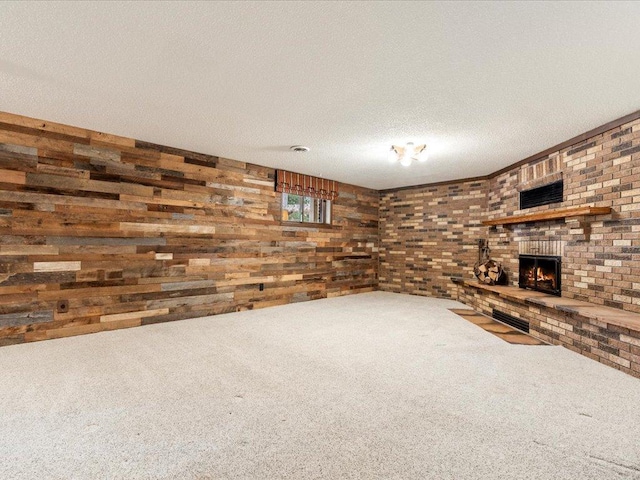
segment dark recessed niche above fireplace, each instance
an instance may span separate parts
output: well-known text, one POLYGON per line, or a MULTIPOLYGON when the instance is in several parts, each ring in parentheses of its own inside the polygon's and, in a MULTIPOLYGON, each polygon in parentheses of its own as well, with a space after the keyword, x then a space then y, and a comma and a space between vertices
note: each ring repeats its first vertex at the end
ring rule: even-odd
POLYGON ((561 180, 528 190, 524 190, 520 192, 520 209, 525 209, 543 205, 562 202, 563 200, 563 180, 561 180))
POLYGON ((519 255, 519 284, 520 288, 530 289, 559 296, 561 295, 561 257, 553 256, 519 255))

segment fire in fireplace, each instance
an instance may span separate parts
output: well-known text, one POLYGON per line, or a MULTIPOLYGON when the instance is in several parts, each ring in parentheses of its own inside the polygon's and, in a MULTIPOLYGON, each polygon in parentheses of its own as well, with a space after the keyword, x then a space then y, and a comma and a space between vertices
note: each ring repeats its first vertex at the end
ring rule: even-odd
POLYGON ((561 295, 561 258, 556 256, 519 255, 519 284, 520 288, 526 288, 559 296, 561 295))

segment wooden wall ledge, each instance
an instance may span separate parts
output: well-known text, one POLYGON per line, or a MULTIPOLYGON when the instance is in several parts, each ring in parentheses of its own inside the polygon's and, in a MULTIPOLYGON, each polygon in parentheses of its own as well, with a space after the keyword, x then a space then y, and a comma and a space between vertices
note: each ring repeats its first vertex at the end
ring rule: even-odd
POLYGON ((482 224, 491 226, 544 221, 571 217, 593 215, 602 215, 611 213, 612 209, 608 207, 579 206, 581 207, 570 207, 545 211, 522 215, 505 217, 483 221, 482 224))
POLYGON ((491 292, 507 299, 554 309, 564 313, 575 314, 600 322, 640 332, 640 314, 577 300, 565 298, 512 286, 491 286, 480 283, 476 280, 466 280, 458 278, 451 280, 456 284, 491 292))
POLYGON ((344 226, 340 225, 307 222, 287 221, 281 221, 277 221, 277 225, 283 227, 287 227, 294 230, 342 230, 344 226))

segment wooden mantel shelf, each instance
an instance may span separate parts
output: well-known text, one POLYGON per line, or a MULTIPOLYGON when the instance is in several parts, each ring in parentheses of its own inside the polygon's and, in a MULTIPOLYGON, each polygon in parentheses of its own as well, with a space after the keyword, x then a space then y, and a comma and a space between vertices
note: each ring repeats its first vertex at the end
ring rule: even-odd
POLYGON ((602 215, 611 213, 611 207, 605 207, 579 206, 581 207, 570 207, 550 210, 530 214, 515 216, 504 217, 483 221, 483 225, 503 225, 521 223, 545 221, 570 217, 593 215, 602 215))

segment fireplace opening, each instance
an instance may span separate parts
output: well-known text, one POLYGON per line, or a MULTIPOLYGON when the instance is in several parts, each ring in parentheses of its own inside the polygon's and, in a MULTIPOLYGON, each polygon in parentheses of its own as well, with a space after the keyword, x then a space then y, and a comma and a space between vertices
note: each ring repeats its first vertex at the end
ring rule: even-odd
POLYGON ((530 289, 559 296, 561 295, 561 258, 553 256, 519 255, 519 284, 520 288, 530 289))

